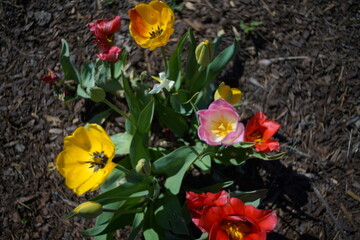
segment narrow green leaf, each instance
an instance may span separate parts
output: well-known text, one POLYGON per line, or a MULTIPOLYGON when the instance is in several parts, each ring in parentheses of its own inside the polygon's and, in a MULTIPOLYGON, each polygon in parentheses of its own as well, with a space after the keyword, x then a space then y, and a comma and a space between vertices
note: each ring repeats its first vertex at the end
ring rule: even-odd
POLYGON ((104 183, 100 186, 100 189, 104 192, 114 189, 116 187, 120 186, 124 177, 126 176, 124 172, 116 168, 114 168, 110 174, 106 179, 104 183))
POLYGON ((176 196, 169 194, 162 194, 156 203, 158 207, 155 212, 155 219, 159 226, 172 232, 176 234, 183 235, 190 235, 187 228, 186 223, 181 214, 182 209, 179 200, 176 196))
POLYGON ((234 42, 234 43, 225 49, 217 56, 214 59, 206 68, 204 72, 203 70, 196 79, 192 79, 193 82, 191 86, 191 92, 196 93, 194 92, 201 91, 204 86, 206 86, 213 81, 218 74, 223 70, 234 55, 237 51, 237 42, 234 42))
POLYGON ((182 65, 181 54, 185 43, 190 32, 186 32, 179 40, 177 45, 175 49, 170 57, 169 64, 169 68, 168 79, 175 81, 175 89, 179 89, 181 82, 182 65))
POLYGON ((138 213, 136 213, 134 219, 132 226, 132 230, 130 234, 128 239, 130 240, 134 240, 137 236, 141 229, 143 225, 144 219, 144 213, 142 212, 138 213))
POLYGON ((148 161, 150 160, 150 155, 148 149, 148 138, 149 140, 148 134, 140 134, 137 130, 133 136, 130 147, 130 154, 131 164, 134 169, 140 159, 144 159, 148 161))
POLYGON ((143 180, 142 181, 134 182, 126 182, 115 188, 111 190, 97 196, 89 200, 90 201, 95 201, 100 203, 101 204, 107 203, 108 199, 112 199, 117 198, 126 197, 130 198, 135 197, 139 197, 144 195, 148 193, 148 188, 149 190, 150 185, 147 181, 143 180))
POLYGON ((80 83, 80 79, 79 74, 72 62, 70 58, 69 47, 67 42, 65 39, 61 39, 62 47, 61 46, 60 58, 60 62, 64 75, 64 79, 67 80, 73 80, 77 83, 79 84, 80 83))
POLYGON ((100 112, 94 115, 88 122, 89 123, 95 123, 100 125, 103 124, 106 119, 111 115, 112 111, 112 109, 107 109, 107 110, 100 112))
POLYGON ((156 110, 157 116, 162 124, 164 126, 172 131, 177 137, 182 138, 188 131, 188 125, 184 117, 181 115, 177 113, 171 108, 170 108, 165 105, 160 101, 156 101, 156 110))
POLYGON ((210 192, 214 193, 218 192, 222 189, 232 185, 235 182, 233 181, 225 181, 227 182, 219 183, 215 184, 204 188, 202 188, 196 191, 197 192, 210 192))
POLYGON ((199 66, 197 63, 195 53, 196 46, 197 46, 195 38, 191 29, 189 29, 188 39, 189 45, 189 47, 187 59, 185 71, 185 84, 187 87, 191 86, 190 82, 191 80, 195 74, 199 67, 199 66))
POLYGON ((241 143, 237 143, 233 144, 234 147, 239 148, 249 148, 255 145, 257 143, 253 142, 239 142, 241 143))
POLYGON ((147 134, 149 133, 153 117, 154 111, 154 99, 152 99, 145 107, 141 112, 137 123, 137 130, 138 130, 140 134, 147 134))
POLYGON ((94 80, 95 72, 95 67, 93 63, 91 62, 87 62, 82 66, 81 71, 80 85, 84 88, 89 88, 94 86, 95 84, 94 80))

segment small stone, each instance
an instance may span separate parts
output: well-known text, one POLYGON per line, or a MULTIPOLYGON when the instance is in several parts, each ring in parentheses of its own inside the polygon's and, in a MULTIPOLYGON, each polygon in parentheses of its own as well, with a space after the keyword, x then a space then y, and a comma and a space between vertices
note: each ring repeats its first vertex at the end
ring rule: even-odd
POLYGON ((24 152, 24 151, 26 147, 22 144, 16 144, 15 146, 15 150, 20 153, 23 152, 24 152))
POLYGON ((50 13, 43 11, 37 11, 39 12, 35 12, 35 19, 38 25, 40 26, 44 26, 50 23, 52 17, 51 13, 50 13))

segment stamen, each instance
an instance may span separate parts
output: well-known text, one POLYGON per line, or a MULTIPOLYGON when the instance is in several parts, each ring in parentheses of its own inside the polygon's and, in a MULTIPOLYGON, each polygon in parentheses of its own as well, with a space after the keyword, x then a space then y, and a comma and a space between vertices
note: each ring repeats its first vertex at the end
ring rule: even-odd
POLYGON ((88 168, 94 168, 94 172, 99 171, 97 170, 102 169, 106 166, 108 159, 108 158, 104 153, 103 151, 100 153, 96 151, 90 158, 92 161, 85 162, 90 164, 90 167, 88 168))
POLYGON ((150 40, 151 39, 155 38, 161 35, 163 31, 164 30, 159 27, 161 26, 158 26, 156 30, 154 30, 151 32, 149 32, 150 36, 150 40))

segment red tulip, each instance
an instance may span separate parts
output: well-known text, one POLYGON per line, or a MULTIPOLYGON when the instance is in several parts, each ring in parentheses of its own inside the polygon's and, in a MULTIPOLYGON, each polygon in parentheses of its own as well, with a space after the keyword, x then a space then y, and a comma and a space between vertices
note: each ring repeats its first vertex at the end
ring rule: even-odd
POLYGON ((279 130, 280 126, 277 122, 265 119, 266 117, 263 112, 259 112, 247 122, 245 129, 245 142, 253 142, 257 143, 254 146, 256 151, 269 152, 275 150, 279 150, 280 146, 278 141, 270 138, 279 130))
POLYGON ((209 240, 266 240, 266 233, 274 230, 277 223, 277 218, 275 212, 271 210, 260 210, 250 205, 246 205, 240 200, 236 198, 230 198, 228 204, 220 206, 216 206, 204 209, 204 211, 199 223, 209 234, 209 240))
POLYGON ((192 192, 187 192, 186 195, 187 206, 189 210, 191 213, 192 220, 194 224, 198 227, 204 232, 206 231, 200 227, 199 224, 199 220, 202 214, 203 209, 206 207, 221 205, 225 205, 228 201, 228 193, 223 190, 217 193, 203 193, 199 194, 192 192))
POLYGON ((88 24, 88 28, 89 27, 91 32, 95 35, 96 39, 94 42, 97 43, 100 48, 100 49, 105 50, 109 48, 112 45, 114 37, 114 33, 120 30, 121 24, 121 20, 120 16, 116 16, 116 17, 109 19, 100 19, 93 23, 88 24))
POLYGON ((96 54, 101 60, 105 61, 109 61, 115 63, 119 58, 120 52, 121 54, 121 49, 115 46, 113 46, 109 48, 98 54, 96 54))

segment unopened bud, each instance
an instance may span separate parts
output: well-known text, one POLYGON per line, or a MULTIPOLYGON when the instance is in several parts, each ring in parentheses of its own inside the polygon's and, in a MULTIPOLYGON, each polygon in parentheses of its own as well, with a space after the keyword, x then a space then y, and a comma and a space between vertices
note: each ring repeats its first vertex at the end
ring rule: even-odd
POLYGON ((87 201, 89 202, 85 202, 76 207, 73 211, 75 214, 81 217, 89 219, 94 218, 98 216, 103 212, 102 205, 99 203, 92 201, 87 201))
POLYGON ((211 43, 207 40, 206 40, 202 42, 196 47, 195 53, 196 59, 199 65, 202 66, 207 66, 211 61, 213 57, 213 47, 211 43))
POLYGON ((135 168, 136 172, 143 175, 149 175, 151 171, 151 166, 149 162, 144 159, 140 159, 137 164, 135 168))
POLYGON ((90 90, 90 97, 92 101, 96 102, 100 102, 104 100, 106 96, 106 94, 104 90, 102 88, 94 86, 90 90))

